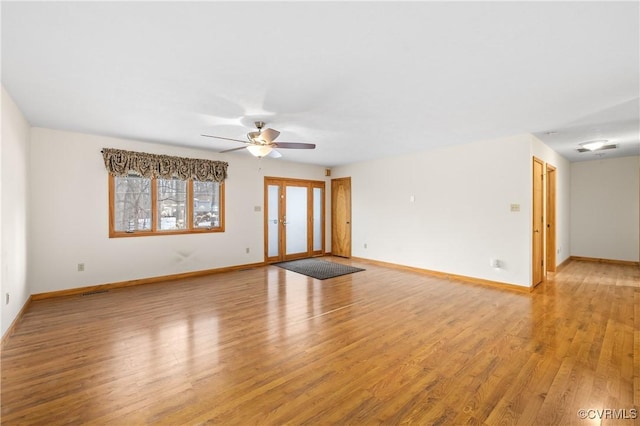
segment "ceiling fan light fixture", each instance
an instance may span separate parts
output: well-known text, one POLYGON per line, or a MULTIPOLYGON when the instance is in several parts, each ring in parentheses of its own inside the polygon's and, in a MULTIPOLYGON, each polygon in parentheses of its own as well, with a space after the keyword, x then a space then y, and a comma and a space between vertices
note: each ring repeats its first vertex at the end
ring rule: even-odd
POLYGON ((597 140, 593 141, 587 142, 580 144, 580 146, 591 151, 599 150, 600 149, 609 141, 607 140, 597 140))
POLYGON ((246 147, 249 152, 254 156, 260 158, 267 156, 274 149, 270 146, 266 145, 250 145, 246 147))

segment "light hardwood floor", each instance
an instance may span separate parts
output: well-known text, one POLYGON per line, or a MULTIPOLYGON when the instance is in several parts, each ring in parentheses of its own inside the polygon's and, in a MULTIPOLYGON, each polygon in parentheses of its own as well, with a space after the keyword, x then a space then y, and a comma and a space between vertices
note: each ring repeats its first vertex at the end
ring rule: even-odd
POLYGON ((270 266, 183 280, 112 290, 107 293, 34 301, 1 352, 2 424, 261 424, 559 424, 639 424, 639 419, 579 419, 578 409, 630 410, 640 406, 640 268, 574 261, 529 294, 446 280, 412 272, 336 258, 332 260, 364 267, 366 271, 322 281, 270 266))

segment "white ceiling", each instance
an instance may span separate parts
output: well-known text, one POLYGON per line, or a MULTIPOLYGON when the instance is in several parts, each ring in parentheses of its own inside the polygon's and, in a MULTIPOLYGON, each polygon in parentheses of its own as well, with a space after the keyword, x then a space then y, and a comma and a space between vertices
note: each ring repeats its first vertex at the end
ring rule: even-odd
MULTIPOLYGON (((202 137, 202 133, 242 139, 258 118, 282 132, 279 141, 316 143, 317 150, 281 150, 285 160, 330 166, 522 133, 533 133, 570 160, 595 159, 594 153, 577 154, 578 143, 603 138, 619 145, 619 150, 606 151, 605 158, 620 155, 640 155, 639 115, 640 83, 639 2, 137 2, 2 2, 2 82, 32 125, 215 150, 238 147, 239 143, 202 137)), ((245 150, 220 156, 249 155, 245 150)))

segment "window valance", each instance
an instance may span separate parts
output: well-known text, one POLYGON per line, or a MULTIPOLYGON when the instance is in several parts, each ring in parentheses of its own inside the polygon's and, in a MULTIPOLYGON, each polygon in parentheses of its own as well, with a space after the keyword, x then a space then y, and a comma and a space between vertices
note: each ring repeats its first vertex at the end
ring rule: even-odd
POLYGON ((107 171, 113 176, 126 176, 132 173, 147 178, 155 177, 165 179, 176 178, 182 180, 212 181, 223 182, 227 176, 228 162, 178 157, 137 152, 108 148, 103 148, 102 153, 107 171))

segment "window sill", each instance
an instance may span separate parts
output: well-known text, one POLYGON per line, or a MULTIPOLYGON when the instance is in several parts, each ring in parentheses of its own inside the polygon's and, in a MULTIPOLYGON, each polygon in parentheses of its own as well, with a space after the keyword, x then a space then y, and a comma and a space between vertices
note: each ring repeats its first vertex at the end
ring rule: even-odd
POLYGON ((208 229, 180 230, 154 231, 145 231, 123 232, 110 232, 109 238, 117 238, 140 237, 160 236, 177 235, 195 234, 218 233, 224 232, 224 227, 219 227, 217 228, 208 229))

